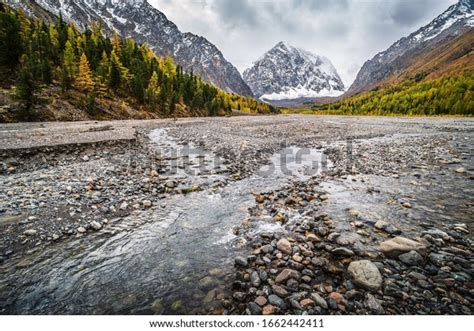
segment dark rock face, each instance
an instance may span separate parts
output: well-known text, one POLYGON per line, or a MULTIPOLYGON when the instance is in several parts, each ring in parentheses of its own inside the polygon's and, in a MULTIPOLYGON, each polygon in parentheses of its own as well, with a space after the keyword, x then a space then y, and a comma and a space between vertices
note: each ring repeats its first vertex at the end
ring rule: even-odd
POLYGON ((401 72, 409 66, 410 62, 415 56, 432 49, 439 44, 449 40, 466 32, 471 31, 474 24, 474 0, 460 0, 457 4, 453 5, 427 25, 414 32, 408 36, 400 39, 386 50, 377 54, 370 60, 366 61, 360 70, 354 82, 348 90, 347 95, 351 95, 371 88, 372 87, 393 75, 401 72))
POLYGON ((274 47, 263 55, 264 56, 254 63, 252 67, 246 70, 243 75, 246 82, 251 88, 255 96, 267 100, 285 100, 309 97, 325 96, 335 94, 341 94, 344 90, 344 85, 336 70, 329 59, 280 42, 274 47))
MULTIPOLYGON (((130 37, 140 43, 146 43, 158 54, 164 56, 169 55, 187 71, 193 71, 203 79, 227 91, 247 96, 252 96, 251 90, 243 80, 239 72, 231 63, 227 61, 217 47, 204 38, 190 33, 182 33, 174 23, 168 20, 164 14, 152 6, 145 0, 120 1, 116 0, 81 0, 77 1, 67 0, 62 1, 56 0, 36 0, 37 4, 42 8, 56 15, 61 14, 66 21, 73 22, 81 29, 89 28, 92 23, 102 20, 104 30, 108 33, 117 32, 123 37, 130 37)), ((33 16, 39 15, 37 11, 28 1, 20 1, 10 0, 6 2, 16 8, 21 7, 29 14, 33 16)))

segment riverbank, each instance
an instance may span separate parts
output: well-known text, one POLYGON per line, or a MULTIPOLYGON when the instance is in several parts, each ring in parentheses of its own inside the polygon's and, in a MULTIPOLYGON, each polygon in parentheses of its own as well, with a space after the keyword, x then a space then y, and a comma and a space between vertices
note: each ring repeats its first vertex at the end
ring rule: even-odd
POLYGON ((395 118, 286 115, 203 119, 58 123, 21 123, 0 126, 0 135, 3 177, 0 196, 0 275, 0 295, 8 299, 0 304, 1 313, 176 313, 180 314, 303 313, 397 314, 428 313, 470 314, 472 302, 472 151, 474 120, 458 118, 395 118), (418 242, 409 250, 386 255, 379 245, 396 237, 403 237, 418 242), (287 159, 288 172, 269 171, 269 162, 280 163, 282 155, 290 156, 299 154, 304 157, 287 159), (356 277, 371 269, 370 285, 356 277), (315 172, 310 171, 315 164, 320 168, 315 172))

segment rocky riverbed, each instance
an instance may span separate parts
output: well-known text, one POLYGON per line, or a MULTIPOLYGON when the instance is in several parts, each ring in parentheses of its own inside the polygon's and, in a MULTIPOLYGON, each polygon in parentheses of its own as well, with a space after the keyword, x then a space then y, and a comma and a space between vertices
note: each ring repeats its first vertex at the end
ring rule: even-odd
POLYGON ((472 314, 473 293, 472 200, 474 121, 469 119, 308 116, 251 117, 148 121, 57 123, 0 125, 2 179, 0 183, 0 313, 11 313, 304 314, 472 314))

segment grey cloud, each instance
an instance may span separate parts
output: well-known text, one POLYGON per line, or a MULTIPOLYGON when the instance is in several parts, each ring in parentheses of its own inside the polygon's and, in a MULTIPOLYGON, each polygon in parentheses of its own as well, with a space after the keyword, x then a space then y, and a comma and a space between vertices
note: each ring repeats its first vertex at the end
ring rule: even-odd
POLYGON ((223 24, 233 26, 242 25, 253 26, 257 25, 259 21, 257 15, 257 13, 250 2, 251 1, 245 0, 241 0, 237 1, 233 0, 218 0, 213 2, 215 8, 223 24))
POLYGON ((280 41, 284 41, 294 45, 328 57, 336 66, 346 86, 350 84, 357 74, 357 70, 364 62, 385 49, 398 39, 414 31, 440 14, 458 0, 148 0, 161 10, 184 31, 189 31, 204 36, 216 45, 223 53, 241 72, 248 67, 266 51, 280 41))
POLYGON ((391 11, 392 10, 391 16, 395 23, 405 26, 410 26, 416 22, 420 20, 420 18, 424 18, 427 12, 427 9, 433 1, 427 0, 419 0, 415 1, 407 0, 402 0, 400 1, 392 1, 391 11))
POLYGON ((349 6, 349 0, 296 0, 294 2, 296 7, 303 7, 314 11, 323 10, 333 7, 346 8, 349 6))

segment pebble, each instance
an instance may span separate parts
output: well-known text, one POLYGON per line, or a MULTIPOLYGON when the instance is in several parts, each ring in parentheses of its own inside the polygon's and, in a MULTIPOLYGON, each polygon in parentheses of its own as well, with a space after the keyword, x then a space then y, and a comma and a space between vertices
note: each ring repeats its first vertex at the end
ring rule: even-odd
POLYGON ((278 296, 273 294, 268 296, 268 302, 272 305, 277 307, 282 310, 284 310, 286 309, 286 305, 283 299, 282 299, 278 296))
POLYGON ((259 194, 255 196, 255 199, 257 203, 263 203, 265 201, 265 197, 263 195, 259 194))
POLYGON ((285 283, 287 280, 292 279, 299 280, 301 277, 300 273, 297 271, 290 269, 285 269, 280 273, 279 273, 277 277, 275 279, 275 283, 285 283))
POLYGON ((272 291, 277 295, 280 297, 285 297, 289 294, 287 290, 286 290, 282 287, 277 285, 273 285, 272 287, 272 291))
POLYGON ((267 303, 267 299, 263 296, 259 296, 255 299, 255 303, 259 305, 259 306, 263 306, 267 303))
POLYGON ((96 221, 92 221, 90 224, 93 229, 97 231, 101 229, 102 229, 102 225, 98 222, 96 221))
POLYGON ((267 305, 263 307, 262 314, 265 315, 273 315, 275 312, 275 307, 272 305, 267 305))
POLYGON ((37 234, 37 230, 33 229, 29 229, 25 231, 24 230, 24 235, 29 236, 35 236, 37 234))
POLYGON ((315 302, 312 300, 308 298, 304 299, 299 302, 302 307, 314 306, 315 302))
POLYGON ((337 292, 332 292, 329 294, 329 298, 333 299, 334 300, 339 304, 343 299, 344 298, 343 295, 337 292))
POLYGON ((395 238, 382 242, 379 247, 380 251, 384 253, 389 255, 391 254, 398 255, 402 253, 407 252, 414 250, 418 252, 426 250, 426 246, 420 243, 410 239, 402 237, 395 237, 395 238))
POLYGON ((247 306, 249 311, 251 315, 261 315, 262 313, 262 308, 258 305, 252 302, 249 302, 247 306))
POLYGON ((152 206, 152 202, 149 200, 143 200, 142 203, 143 207, 147 208, 151 208, 152 206))
POLYGON ((248 261, 247 258, 241 256, 237 256, 235 259, 235 264, 238 265, 245 267, 249 266, 248 265, 248 261))
POLYGON ((325 299, 322 298, 319 294, 314 292, 310 294, 311 299, 314 300, 315 303, 322 308, 327 309, 328 307, 328 305, 325 299))
POLYGON ((268 244, 269 245, 265 245, 261 247, 261 251, 266 254, 271 253, 272 253, 274 249, 272 245, 268 244))
POLYGON ((375 296, 367 292, 365 304, 369 309, 372 312, 376 314, 384 314, 384 310, 382 306, 379 301, 375 298, 375 296))
POLYGON ((362 260, 360 261, 354 261, 350 263, 348 269, 348 273, 354 278, 354 282, 358 285, 374 291, 378 290, 382 285, 382 277, 378 269, 375 264, 368 260, 362 260))
POLYGON ((412 251, 402 254, 399 257, 400 261, 409 266, 422 265, 424 260, 422 256, 417 252, 412 250, 412 251))
POLYGON ((247 296, 247 293, 243 292, 234 292, 233 294, 233 298, 238 301, 241 302, 245 300, 247 296))
POLYGON ((331 253, 337 256, 348 257, 355 255, 353 254, 355 253, 351 250, 347 248, 343 247, 339 247, 332 250, 331 253))
POLYGON ((291 254, 292 252, 292 247, 290 242, 286 239, 282 238, 277 243, 277 249, 278 249, 284 253, 287 254, 291 254))
POLYGON ((261 280, 258 273, 255 271, 251 273, 250 277, 250 281, 253 287, 259 287, 261 283, 261 280))

